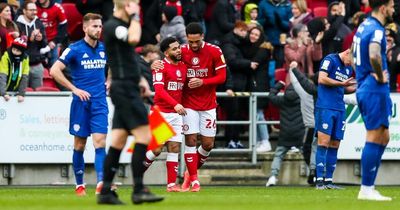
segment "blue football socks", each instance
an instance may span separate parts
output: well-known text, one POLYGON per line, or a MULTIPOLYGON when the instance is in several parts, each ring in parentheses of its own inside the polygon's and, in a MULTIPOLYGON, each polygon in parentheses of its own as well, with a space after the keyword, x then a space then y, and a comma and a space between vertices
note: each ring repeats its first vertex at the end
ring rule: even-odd
POLYGON ((317 147, 316 158, 316 174, 317 180, 322 180, 324 176, 326 161, 327 152, 328 148, 327 147, 318 145, 317 147))
POLYGON ((104 163, 106 155, 106 153, 105 148, 99 148, 95 149, 95 160, 94 164, 97 177, 97 182, 103 181, 103 175, 104 163))
POLYGON ((333 173, 334 173, 336 167, 337 159, 338 148, 330 148, 332 147, 328 148, 326 158, 326 172, 325 179, 326 179, 331 181, 333 177, 333 173))
POLYGON ((375 181, 376 176, 378 169, 378 159, 380 159, 380 154, 382 150, 380 147, 381 147, 381 145, 374 143, 370 142, 366 142, 361 156, 362 179, 362 185, 367 186, 373 186, 375 181))
POLYGON ((76 181, 76 185, 81 185, 83 184, 83 180, 85 165, 83 154, 83 151, 78 151, 74 149, 73 154, 73 168, 75 176, 76 181))

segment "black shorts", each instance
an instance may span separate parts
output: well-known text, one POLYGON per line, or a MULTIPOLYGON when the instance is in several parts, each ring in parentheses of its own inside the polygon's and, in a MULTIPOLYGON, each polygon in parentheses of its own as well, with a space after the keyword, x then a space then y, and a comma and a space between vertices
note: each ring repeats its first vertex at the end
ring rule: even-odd
POLYGON ((149 124, 148 119, 148 113, 139 92, 139 86, 132 81, 124 80, 120 81, 116 80, 112 82, 110 93, 111 99, 114 105, 114 114, 112 124, 112 129, 124 129, 130 131, 140 126, 149 124))

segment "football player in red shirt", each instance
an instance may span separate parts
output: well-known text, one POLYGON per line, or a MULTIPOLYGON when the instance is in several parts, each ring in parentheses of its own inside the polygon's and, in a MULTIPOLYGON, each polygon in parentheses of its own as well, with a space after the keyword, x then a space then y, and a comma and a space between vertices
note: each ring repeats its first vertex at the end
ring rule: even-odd
MULTIPOLYGON (((197 169, 203 165, 209 155, 214 143, 216 132, 216 87, 225 82, 226 74, 226 66, 224 57, 219 47, 203 41, 204 37, 203 27, 198 23, 189 23, 186 28, 186 32, 188 44, 182 46, 182 61, 187 65, 187 79, 188 83, 184 87, 182 101, 187 113, 183 118, 183 132, 185 135, 185 161, 188 170, 185 172, 184 181, 182 185, 182 191, 189 191, 191 186, 191 192, 198 192, 200 189, 200 184, 197 177, 197 169), (201 145, 196 149, 197 136, 200 135, 201 145)), ((160 62, 155 62, 152 66, 153 69, 161 67, 160 62)))
MULTIPOLYGON (((170 139, 166 144, 168 153, 167 156, 166 166, 167 170, 167 192, 181 192, 180 186, 176 184, 178 168, 178 160, 181 144, 183 138, 182 133, 182 129, 183 121, 182 116, 186 115, 186 111, 182 104, 182 96, 183 86, 185 86, 187 69, 185 64, 181 60, 181 48, 179 43, 176 38, 169 37, 160 42, 160 50, 164 53, 165 57, 163 61, 164 68, 152 70, 153 80, 153 84, 155 91, 154 104, 158 106, 163 116, 166 120, 173 128, 176 134, 175 136, 170 139)), ((154 150, 149 150, 146 154, 145 164, 148 168, 154 160, 161 152, 161 148, 154 150)))

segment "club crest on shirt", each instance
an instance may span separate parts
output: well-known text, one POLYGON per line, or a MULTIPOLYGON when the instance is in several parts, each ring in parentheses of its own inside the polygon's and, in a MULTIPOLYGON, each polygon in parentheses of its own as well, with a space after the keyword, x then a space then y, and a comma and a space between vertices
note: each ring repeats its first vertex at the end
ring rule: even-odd
POLYGON ((199 58, 197 57, 193 57, 191 61, 192 63, 192 65, 198 65, 199 63, 199 58))
POLYGON ((102 52, 99 52, 100 57, 103 58, 105 57, 105 52, 101 51, 102 52))
POLYGON ((158 81, 162 81, 163 75, 162 73, 156 73, 155 76, 155 80, 158 81))
POLYGON ((47 18, 48 16, 47 12, 43 12, 42 14, 42 18, 47 18))
POLYGON ((176 71, 176 75, 177 77, 181 77, 182 75, 180 70, 178 68, 176 71))

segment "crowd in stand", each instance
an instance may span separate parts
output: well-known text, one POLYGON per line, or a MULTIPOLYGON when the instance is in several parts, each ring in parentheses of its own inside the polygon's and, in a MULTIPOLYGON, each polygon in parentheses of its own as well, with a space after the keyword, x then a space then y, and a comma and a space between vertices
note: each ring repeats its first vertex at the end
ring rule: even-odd
MULTIPOLYGON (((289 75, 286 72, 293 61, 298 62, 297 70, 312 79, 319 70, 321 58, 331 53, 338 53, 350 47, 357 27, 370 12, 367 0, 343 0, 339 1, 327 0, 176 0, 141 0, 141 13, 142 33, 141 42, 137 48, 138 58, 142 72, 150 84, 152 83, 150 64, 161 57, 158 45, 164 38, 174 36, 181 44, 186 43, 185 26, 192 22, 200 22, 205 30, 205 41, 217 45, 222 49, 228 68, 228 76, 225 85, 220 87, 219 91, 224 91, 230 96, 234 96, 236 92, 268 92, 277 93, 281 90, 285 92, 285 98, 272 94, 267 98, 259 98, 257 102, 257 120, 263 121, 268 110, 274 110, 274 106, 280 107, 281 121, 281 129, 288 129, 282 135, 289 133, 293 139, 289 141, 287 136, 279 136, 278 146, 301 146, 304 130, 300 115, 294 115, 300 108, 300 99, 292 89, 289 75), (276 81, 280 81, 276 86, 276 81)), ((17 91, 23 100, 26 86, 30 90, 40 90, 48 67, 54 63, 63 47, 68 43, 67 30, 75 23, 66 23, 69 15, 62 7, 71 2, 82 15, 91 12, 100 13, 106 21, 112 14, 112 0, 70 0, 57 3, 53 0, 9 1, 0 4, 0 50, 1 56, 0 69, 0 95, 7 96, 6 91, 17 91), (23 56, 15 54, 13 48, 27 55, 28 61, 23 56), (24 62, 29 62, 29 70, 26 69, 24 62)), ((398 27, 400 19, 400 0, 395 0, 395 14, 393 18, 395 22, 386 26, 388 49, 387 55, 391 74, 391 90, 396 93, 400 88, 397 77, 400 70, 400 39, 398 27)), ((248 104, 246 98, 231 97, 220 99, 221 114, 228 120, 244 120, 247 116, 248 104)), ((241 129, 234 125, 225 125, 227 148, 244 148, 239 140, 241 129)), ((258 152, 271 151, 268 127, 260 123, 257 127, 258 152)))

